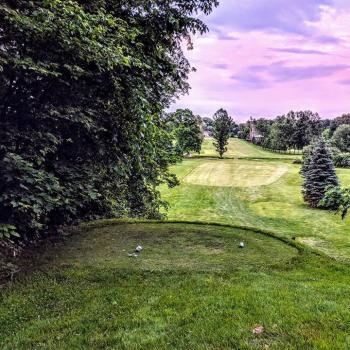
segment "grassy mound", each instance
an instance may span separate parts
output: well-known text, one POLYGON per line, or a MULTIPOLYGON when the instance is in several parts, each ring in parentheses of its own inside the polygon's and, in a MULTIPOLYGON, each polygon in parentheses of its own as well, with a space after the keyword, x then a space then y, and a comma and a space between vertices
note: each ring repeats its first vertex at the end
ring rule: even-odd
POLYGON ((259 268, 289 261, 297 254, 297 250, 273 238, 252 232, 232 228, 192 225, 164 224, 119 224, 93 229, 86 234, 75 235, 63 246, 53 249, 40 256, 39 266, 53 266, 64 265, 77 267, 92 266, 107 266, 122 269, 131 269, 157 271, 186 269, 202 271, 216 271, 259 268), (128 255, 139 244, 145 248, 140 257, 131 259, 128 255), (246 245, 246 249, 240 249, 238 245, 243 241, 246 245))
POLYGON ((247 231, 237 230, 224 227, 176 224, 133 224, 108 226, 85 230, 41 255, 37 262, 43 269, 15 283, 2 292, 0 306, 0 348, 7 349, 198 349, 339 349, 346 344, 350 317, 346 295, 350 294, 350 275, 347 269, 328 259, 297 250, 275 239, 247 231), (140 242, 145 248, 139 258, 130 258, 126 255, 140 242), (264 333, 255 336, 251 331, 258 325, 263 325, 264 333), (237 247, 241 239, 248 245, 242 251, 237 247))

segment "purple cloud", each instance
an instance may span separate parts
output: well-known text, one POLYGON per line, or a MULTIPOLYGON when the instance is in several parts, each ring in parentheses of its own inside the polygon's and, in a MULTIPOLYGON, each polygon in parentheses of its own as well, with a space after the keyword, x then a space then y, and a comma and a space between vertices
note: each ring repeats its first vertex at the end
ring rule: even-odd
POLYGON ((317 50, 311 50, 295 48, 269 48, 270 51, 286 53, 300 54, 313 55, 313 54, 318 55, 329 55, 329 53, 317 50))
POLYGON ((341 39, 333 36, 324 35, 314 36, 313 41, 314 41, 321 44, 339 44, 343 41, 341 39))
MULTIPOLYGON (((231 79, 239 83, 242 87, 254 89, 264 89, 272 86, 272 83, 285 83, 293 81, 299 81, 327 77, 344 70, 350 68, 350 66, 345 64, 329 65, 299 66, 286 66, 284 61, 279 61, 268 65, 258 65, 250 66, 231 76, 231 79)), ((344 79, 343 84, 347 83, 344 79)))
POLYGON ((239 40, 239 39, 233 36, 228 34, 221 30, 217 28, 215 28, 211 31, 215 33, 216 37, 220 40, 234 41, 239 40))
POLYGON ((268 81, 262 77, 256 74, 251 73, 247 71, 243 71, 231 76, 230 78, 237 83, 238 83, 243 87, 251 89, 263 89, 268 87, 269 85, 268 81))
POLYGON ((301 80, 306 80, 316 78, 321 78, 329 76, 335 73, 349 68, 349 66, 344 64, 326 65, 302 66, 285 66, 279 63, 274 63, 266 67, 266 71, 275 81, 280 82, 287 82, 301 80))
POLYGON ((322 5, 327 5, 331 6, 334 0, 295 0, 291 1, 279 0, 261 0, 241 1, 223 0, 218 8, 210 18, 210 23, 216 27, 227 27, 242 31, 266 30, 298 34, 305 36, 311 36, 315 33, 305 22, 317 22, 321 19, 322 5))
POLYGON ((224 63, 216 63, 218 64, 213 64, 212 67, 216 69, 226 70, 229 69, 229 65, 224 63))
POLYGON ((339 79, 338 84, 345 85, 350 85, 350 79, 343 79, 345 80, 340 80, 339 79))

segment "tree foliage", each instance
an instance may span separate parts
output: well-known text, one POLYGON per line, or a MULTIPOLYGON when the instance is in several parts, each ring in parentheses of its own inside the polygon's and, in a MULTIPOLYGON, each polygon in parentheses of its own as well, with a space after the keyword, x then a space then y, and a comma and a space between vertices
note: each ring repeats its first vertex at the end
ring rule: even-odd
POLYGON ((254 120, 255 126, 264 137, 260 142, 263 147, 274 150, 285 151, 289 149, 302 149, 311 143, 313 139, 318 138, 321 134, 323 130, 322 123, 318 114, 310 111, 306 111, 294 112, 292 111, 285 115, 279 116, 272 120, 261 118, 254 120))
POLYGON ((344 114, 341 116, 336 118, 329 121, 330 137, 332 137, 337 128, 342 125, 350 125, 350 114, 344 114))
POLYGON ((176 154, 170 137, 160 116, 172 99, 188 90, 187 77, 191 67, 183 55, 182 43, 185 38, 191 47, 190 34, 206 32, 207 28, 197 15, 198 11, 209 14, 218 1, 214 0, 171 0, 167 1, 99 0, 92 1, 54 0, 4 0, 0 6, 0 233, 19 232, 30 239, 50 227, 72 222, 76 220, 127 215, 136 216, 158 217, 162 203, 157 187, 160 183, 176 184, 176 179, 169 173, 168 165, 176 161, 176 154))
POLYGON ((350 125, 343 124, 338 127, 335 131, 332 137, 331 141, 332 145, 336 147, 343 152, 350 152, 350 125))
POLYGON ((343 220, 346 217, 350 208, 350 189, 348 188, 343 189, 338 186, 331 186, 327 188, 324 198, 321 200, 320 205, 322 207, 340 213, 343 220))
POLYGON ((218 153, 220 158, 223 158, 223 154, 227 151, 227 146, 231 133, 232 118, 228 114, 226 110, 220 108, 214 115, 213 131, 214 145, 218 153))
POLYGON ((200 153, 203 140, 203 131, 202 120, 200 116, 194 115, 192 111, 188 109, 179 109, 175 112, 170 114, 167 119, 168 123, 171 124, 170 129, 172 131, 177 142, 177 146, 178 146, 182 154, 187 153, 195 152, 200 153))
POLYGON ((319 207, 321 206, 320 202, 323 198, 329 186, 338 186, 338 181, 331 154, 324 140, 321 138, 317 145, 311 154, 309 165, 304 170, 303 177, 304 175, 303 192, 304 200, 312 207, 319 207))

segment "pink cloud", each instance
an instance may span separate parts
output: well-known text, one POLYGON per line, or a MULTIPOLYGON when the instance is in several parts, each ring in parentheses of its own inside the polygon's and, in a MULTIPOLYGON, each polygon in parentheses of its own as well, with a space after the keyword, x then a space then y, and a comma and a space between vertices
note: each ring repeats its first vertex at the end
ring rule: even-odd
MULTIPOLYGON (((233 9, 231 0, 223 0, 223 8, 209 17, 208 21, 211 32, 204 37, 194 38, 195 49, 187 52, 187 57, 198 70, 190 76, 191 92, 182 98, 171 108, 186 107, 203 116, 212 116, 216 110, 222 107, 227 109, 236 120, 246 120, 250 115, 272 117, 292 110, 311 109, 326 117, 336 116, 350 111, 350 56, 350 36, 347 31, 350 20, 350 7, 338 0, 330 0, 320 1, 316 0, 298 1, 300 13, 291 13, 287 25, 273 14, 265 14, 271 17, 272 24, 241 18, 239 24, 230 24, 229 13, 222 14, 223 10, 233 9), (303 23, 299 23, 299 31, 288 30, 292 22, 304 18, 303 23), (304 15, 302 11, 303 3, 307 3, 304 15), (220 16, 224 17, 220 23, 220 16)), ((256 9, 240 7, 240 16, 248 15, 256 9)), ((277 13, 285 1, 273 0, 277 13)), ((290 12, 295 8, 291 5, 290 12)), ((232 21, 237 17, 232 16, 232 21)), ((254 4, 253 0, 248 4, 254 4)))

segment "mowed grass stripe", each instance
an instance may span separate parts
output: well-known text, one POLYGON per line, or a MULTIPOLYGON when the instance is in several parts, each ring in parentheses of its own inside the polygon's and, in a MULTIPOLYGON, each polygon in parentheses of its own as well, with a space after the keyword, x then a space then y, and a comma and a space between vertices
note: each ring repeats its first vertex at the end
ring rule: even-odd
POLYGON ((206 186, 235 187, 249 187, 269 185, 276 181, 287 172, 288 168, 285 164, 276 164, 268 163, 239 160, 226 161, 216 160, 207 160, 199 164, 186 176, 185 176, 183 181, 190 184, 206 186))
MULTIPOLYGON (((267 150, 265 150, 258 146, 252 144, 240 139, 232 138, 229 143, 227 147, 227 151, 224 155, 225 158, 242 158, 275 159, 287 159, 291 160, 302 157, 299 155, 278 153, 267 150)), ((211 138, 205 138, 202 146, 202 150, 199 156, 206 157, 217 157, 217 153, 214 148, 213 145, 214 140, 211 138)))

